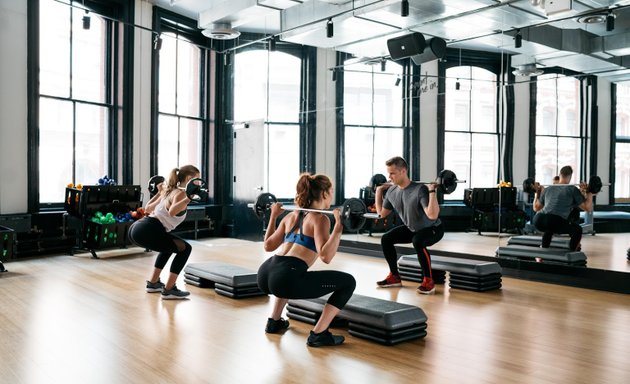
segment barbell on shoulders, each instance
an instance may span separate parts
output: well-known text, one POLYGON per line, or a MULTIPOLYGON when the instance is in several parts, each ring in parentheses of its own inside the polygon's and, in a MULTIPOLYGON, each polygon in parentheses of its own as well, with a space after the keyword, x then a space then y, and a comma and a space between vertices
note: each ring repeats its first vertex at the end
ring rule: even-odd
MULTIPOLYGON (((594 174, 589 180, 588 184, 587 191, 593 194, 599 193, 604 186, 610 186, 610 183, 603 183, 600 177, 594 174)), ((537 186, 548 186, 559 185, 557 184, 541 184, 536 182, 534 178, 528 177, 523 182, 523 191, 529 193, 535 193, 538 188, 537 186)), ((569 185, 580 186, 580 184, 564 184, 569 185)))
MULTIPOLYGON (((453 193, 456 189, 458 183, 466 183, 466 180, 459 180, 454 172, 445 168, 444 170, 440 171, 436 180, 429 182, 423 181, 419 181, 419 183, 426 184, 436 184, 439 191, 445 194, 449 194, 453 193)), ((375 192, 377 187, 388 182, 384 175, 380 174, 376 174, 372 176, 370 182, 370 186, 375 192)))
MULTIPOLYGON (((198 178, 192 178, 186 185, 186 187, 177 187, 177 188, 185 191, 188 198, 193 201, 203 201, 207 200, 208 196, 208 189, 207 184, 204 179, 198 178)), ((149 179, 148 185, 148 189, 151 195, 153 195, 159 192, 159 185, 165 181, 164 177, 159 175, 155 175, 149 179)))
MULTIPOLYGON (((343 227, 350 232, 356 232, 362 228, 365 224, 367 219, 377 219, 381 217, 375 213, 368 213, 367 208, 363 201, 357 198, 350 198, 343 203, 339 208, 341 211, 341 219, 343 227)), ((246 206, 253 209, 257 217, 261 219, 266 216, 272 205, 277 202, 275 195, 268 193, 262 193, 257 198, 255 203, 251 203, 246 206)), ((305 208, 293 205, 283 205, 282 208, 289 211, 297 211, 316 212, 326 214, 333 215, 333 209, 329 210, 305 208)))

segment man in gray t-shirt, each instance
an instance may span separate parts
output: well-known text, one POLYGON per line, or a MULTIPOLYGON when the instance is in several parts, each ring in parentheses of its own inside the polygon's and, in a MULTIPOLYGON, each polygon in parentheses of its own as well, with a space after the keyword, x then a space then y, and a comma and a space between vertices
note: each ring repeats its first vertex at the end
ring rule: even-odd
POLYGON ((580 249, 580 243, 582 235, 582 227, 576 222, 569 220, 569 217, 572 210, 578 207, 586 211, 592 211, 592 193, 587 191, 586 185, 581 185, 581 190, 573 185, 569 185, 572 177, 573 171, 570 166, 565 166, 560 171, 560 178, 559 183, 550 186, 546 189, 539 185, 534 196, 533 208, 537 213, 533 219, 533 223, 536 229, 543 232, 542 245, 543 248, 549 248, 553 234, 570 234, 570 240, 569 246, 571 251, 575 251, 580 249))
POLYGON ((443 236, 444 232, 441 222, 438 217, 440 209, 435 191, 436 184, 427 185, 411 181, 408 176, 408 167, 406 161, 401 157, 394 157, 385 162, 391 183, 383 184, 376 189, 375 202, 377 213, 382 217, 388 216, 392 211, 396 211, 404 224, 387 231, 381 238, 381 243, 384 255, 389 267, 390 272, 384 280, 377 282, 377 287, 398 287, 402 286, 397 264, 398 257, 395 248, 395 244, 413 243, 423 274, 423 280, 417 292, 424 294, 431 294, 435 292, 435 284, 433 280, 430 255, 427 247, 437 243, 443 236))

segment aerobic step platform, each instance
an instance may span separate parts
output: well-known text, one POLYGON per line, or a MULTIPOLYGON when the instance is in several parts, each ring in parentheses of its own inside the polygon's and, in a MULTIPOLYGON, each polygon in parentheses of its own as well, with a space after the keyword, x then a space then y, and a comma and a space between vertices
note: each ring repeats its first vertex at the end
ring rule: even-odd
POLYGON ((496 250, 496 256, 503 258, 514 258, 528 260, 534 260, 538 258, 544 261, 577 266, 585 266, 587 258, 583 252, 572 252, 560 249, 548 248, 538 248, 520 245, 510 245, 512 246, 498 247, 496 250))
POLYGON ((215 261, 210 262, 196 263, 187 264, 184 270, 185 281, 190 284, 201 287, 213 287, 218 294, 233 298, 240 298, 265 295, 259 288, 257 284, 257 272, 242 267, 215 261))
MULTIPOLYGON (((348 331, 351 335, 380 343, 386 345, 394 345, 406 341, 426 337, 427 319, 426 315, 419 307, 371 297, 354 294, 334 321, 347 322, 348 331)), ((290 300, 287 307, 287 317, 313 324, 317 321, 330 294, 321 298, 290 300)))
MULTIPOLYGON (((536 247, 540 247, 542 240, 542 236, 525 235, 520 236, 514 236, 509 238, 507 244, 508 246, 517 245, 523 245, 536 247)), ((552 248, 562 249, 569 250, 569 238, 557 238, 553 237, 551 241, 550 246, 552 248)))
MULTIPOLYGON (((466 259, 442 256, 431 256, 431 266, 434 271, 449 271, 449 287, 454 288, 481 292, 500 289, 502 285, 502 270, 500 266, 497 262, 466 259)), ((406 280, 420 281, 419 277, 422 270, 416 255, 404 255, 398 261, 400 276, 406 280), (409 279, 410 274, 415 280, 409 279)))

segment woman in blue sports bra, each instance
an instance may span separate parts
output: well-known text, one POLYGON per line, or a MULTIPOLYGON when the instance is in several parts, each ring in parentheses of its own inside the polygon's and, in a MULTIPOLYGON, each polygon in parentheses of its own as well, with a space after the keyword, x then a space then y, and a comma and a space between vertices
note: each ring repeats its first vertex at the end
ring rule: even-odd
MULTIPOLYGON (((313 212, 295 211, 286 215, 276 227, 277 218, 284 212, 281 204, 276 203, 271 206, 271 212, 264 242, 264 250, 269 252, 278 250, 276 254, 265 261, 258 270, 258 286, 265 292, 276 296, 272 316, 267 320, 266 333, 278 333, 288 328, 290 322, 280 317, 289 299, 304 299, 320 297, 332 292, 317 323, 308 338, 307 345, 314 347, 342 344, 344 340, 343 336, 333 335, 327 330, 331 322, 344 306, 353 294, 356 284, 354 277, 348 273, 330 270, 316 271, 307 270, 318 258, 327 264, 331 262, 337 251, 343 229, 339 209, 334 209, 335 225, 330 233, 330 219, 326 214, 313 212)), ((299 207, 314 209, 329 209, 333 196, 332 182, 326 175, 303 173, 297 182, 295 202, 299 207)))

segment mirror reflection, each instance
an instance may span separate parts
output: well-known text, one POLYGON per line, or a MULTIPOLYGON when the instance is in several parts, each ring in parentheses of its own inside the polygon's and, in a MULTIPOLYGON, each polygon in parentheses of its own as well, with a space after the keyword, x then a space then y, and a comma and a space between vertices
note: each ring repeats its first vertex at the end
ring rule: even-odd
MULTIPOLYGON (((108 172, 127 184, 146 178, 144 173, 167 174, 173 164, 200 164, 204 176, 214 181, 209 204, 220 207, 219 227, 231 236, 260 238, 260 221, 245 214, 244 202, 252 203, 261 192, 269 192, 285 203, 293 199, 296 177, 302 172, 325 173, 333 178, 336 204, 359 198, 368 213, 377 213, 377 187, 392 177, 385 162, 396 155, 406 159, 408 179, 430 185, 444 169, 453 172, 459 182, 449 194, 438 188, 437 196, 445 235, 431 250, 496 257, 497 247, 509 247, 513 236, 543 236, 532 223, 537 208, 534 188, 526 187, 538 183, 550 191, 563 166, 572 167, 572 177, 562 183, 579 184, 599 175, 603 186, 593 199, 592 210, 565 215, 581 228, 580 251, 587 256, 586 267, 630 272, 626 257, 630 227, 630 84, 627 69, 616 60, 628 52, 619 39, 630 26, 630 7, 617 0, 604 7, 583 4, 567 13, 550 14, 531 3, 526 10, 510 6, 510 17, 505 15, 506 2, 487 7, 479 2, 459 2, 466 10, 448 7, 441 3, 413 1, 410 13, 402 17, 399 8, 377 1, 327 16, 311 10, 331 10, 324 2, 294 2, 277 17, 250 24, 248 20, 223 30, 198 23, 199 12, 159 1, 148 2, 143 26, 118 20, 118 5, 104 10, 92 3, 40 0, 38 22, 40 45, 29 51, 39 72, 37 94, 30 95, 37 122, 28 123, 29 138, 40 138, 15 156, 32 160, 21 168, 37 186, 15 195, 24 195, 17 208, 2 207, 2 212, 62 210, 65 186, 95 180, 108 172), (118 57, 126 43, 119 31, 135 32, 144 49, 118 57), (595 48, 588 54, 551 44, 559 36, 595 48), (590 14, 603 11, 615 14, 615 25, 594 22, 590 14), (85 6, 91 11, 91 24, 81 24, 85 6), (148 147, 151 155, 134 153, 140 142, 148 147), (606 52, 593 41, 609 44, 606 52), (67 53, 63 61, 56 60, 60 51, 67 53), (134 62, 148 70, 134 70, 134 62), (125 86, 136 85, 132 93, 125 86)), ((358 231, 346 231, 346 241, 378 245, 385 232, 404 223, 396 212, 385 219, 369 217, 358 231)), ((554 236, 550 245, 567 239, 567 235, 554 236)), ((540 262, 522 257, 520 262, 540 262)))

